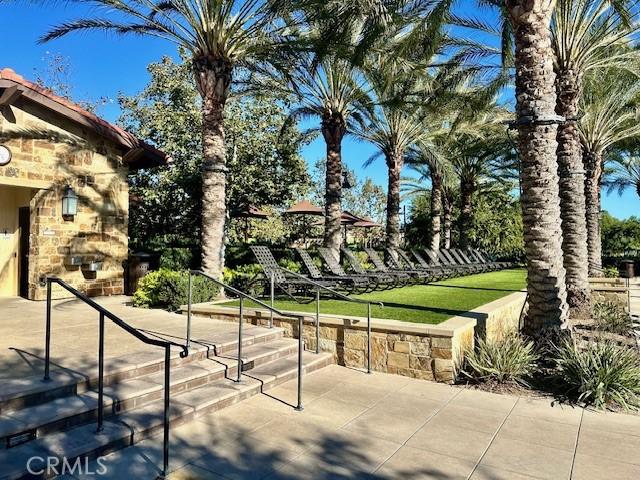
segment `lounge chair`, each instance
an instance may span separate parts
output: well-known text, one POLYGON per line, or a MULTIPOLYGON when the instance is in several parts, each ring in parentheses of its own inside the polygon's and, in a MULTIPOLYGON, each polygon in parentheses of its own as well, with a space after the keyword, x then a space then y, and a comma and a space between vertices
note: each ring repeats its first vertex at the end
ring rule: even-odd
POLYGON ((424 249, 423 252, 429 259, 432 265, 436 265, 442 268, 451 273, 451 276, 456 276, 468 274, 469 270, 466 268, 462 268, 458 266, 451 265, 446 259, 442 260, 438 254, 428 249, 424 249))
POLYGON ((328 248, 323 247, 319 247, 318 252, 325 265, 334 276, 345 278, 352 278, 355 280, 365 280, 369 286, 369 291, 384 290, 395 287, 393 282, 386 283, 384 278, 372 272, 370 274, 366 273, 360 274, 348 274, 343 268, 339 261, 328 248))
POLYGON ((458 253, 455 249, 450 249, 443 251, 454 263, 459 265, 468 267, 476 273, 482 273, 488 271, 490 268, 486 265, 481 264, 477 263, 471 263, 464 260, 458 253))
POLYGON ((370 290, 370 282, 367 278, 359 277, 339 276, 341 275, 330 276, 324 275, 318 268, 307 250, 303 248, 295 248, 310 276, 315 281, 334 282, 338 288, 344 290, 349 294, 354 293, 364 293, 370 290))
POLYGON ((411 272, 399 269, 388 267, 378 254, 378 252, 371 248, 365 248, 364 250, 373 264, 377 271, 398 276, 408 282, 416 283, 429 278, 429 275, 424 272, 411 272))
MULTIPOLYGON (((297 296, 302 295, 306 297, 311 297, 310 301, 314 300, 311 294, 316 288, 310 283, 300 278, 287 275, 285 271, 279 266, 275 258, 269 248, 265 246, 258 246, 254 245, 250 247, 263 271, 265 278, 265 290, 269 288, 270 279, 273 275, 274 282, 274 286, 288 296, 300 303, 300 301, 297 296)), ((336 286, 336 282, 327 282, 322 280, 317 282, 327 287, 332 287, 336 286)))
POLYGON ((398 260, 400 260, 401 264, 410 270, 422 270, 430 273, 434 276, 434 281, 438 281, 444 279, 448 277, 448 272, 440 266, 431 266, 426 263, 417 262, 420 263, 417 265, 413 262, 407 252, 401 249, 396 249, 396 253, 398 254, 398 260))
POLYGON ((398 249, 395 250, 385 249, 388 256, 388 265, 395 271, 406 273, 427 281, 424 283, 440 280, 441 276, 432 269, 417 268, 410 260, 406 261, 402 256, 398 249))
POLYGON ((441 249, 436 252, 437 257, 443 265, 450 267, 465 275, 476 273, 478 270, 477 268, 466 265, 461 265, 456 262, 444 252, 447 250, 441 249))
POLYGON ((482 252, 477 249, 470 249, 476 256, 479 260, 486 263, 495 265, 499 268, 510 268, 514 266, 513 262, 500 262, 490 258, 488 255, 482 252))
POLYGON ((402 286, 408 283, 411 278, 407 275, 396 275, 394 274, 376 271, 370 271, 363 268, 360 262, 354 253, 346 247, 342 247, 341 250, 354 271, 358 274, 370 275, 374 275, 383 282, 394 287, 402 286))
POLYGON ((463 262, 468 265, 476 265, 484 271, 492 271, 496 268, 492 265, 488 265, 484 263, 478 261, 469 257, 464 250, 460 249, 451 249, 451 252, 455 254, 457 258, 458 258, 463 262))

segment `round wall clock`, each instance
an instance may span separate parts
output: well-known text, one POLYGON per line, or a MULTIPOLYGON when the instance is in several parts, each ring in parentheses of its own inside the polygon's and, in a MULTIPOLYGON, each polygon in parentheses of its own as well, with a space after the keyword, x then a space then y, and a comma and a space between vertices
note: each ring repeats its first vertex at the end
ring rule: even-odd
POLYGON ((4 166, 10 163, 11 161, 12 155, 11 151, 7 146, 1 145, 0 146, 0 166, 4 166))

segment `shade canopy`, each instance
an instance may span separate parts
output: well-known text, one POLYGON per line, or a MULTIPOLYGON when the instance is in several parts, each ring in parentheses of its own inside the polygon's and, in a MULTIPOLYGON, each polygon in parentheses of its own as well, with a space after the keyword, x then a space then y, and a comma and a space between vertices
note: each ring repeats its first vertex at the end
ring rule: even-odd
POLYGON ((375 222, 371 219, 367 217, 365 217, 352 224, 353 227, 370 228, 379 227, 383 226, 380 224, 375 222))
POLYGON ((258 207, 251 205, 247 207, 243 207, 238 210, 233 212, 232 216, 237 217, 252 218, 265 219, 269 217, 269 213, 259 209, 258 207))
POLYGON ((352 225, 356 223, 365 220, 361 218, 354 215, 347 211, 343 211, 341 215, 341 223, 343 224, 352 225))
POLYGON ((324 215, 324 209, 320 207, 314 205, 309 201, 305 199, 298 203, 293 206, 284 212, 287 214, 292 214, 315 215, 324 215))

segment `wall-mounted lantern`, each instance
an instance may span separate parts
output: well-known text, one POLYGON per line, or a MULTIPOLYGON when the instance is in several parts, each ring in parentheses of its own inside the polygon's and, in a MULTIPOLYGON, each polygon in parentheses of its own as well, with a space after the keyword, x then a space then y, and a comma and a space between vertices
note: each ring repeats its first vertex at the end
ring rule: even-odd
POLYGON ((62 200, 62 214, 64 218, 74 217, 77 213, 78 201, 78 197, 74 190, 70 186, 66 186, 63 193, 62 200))

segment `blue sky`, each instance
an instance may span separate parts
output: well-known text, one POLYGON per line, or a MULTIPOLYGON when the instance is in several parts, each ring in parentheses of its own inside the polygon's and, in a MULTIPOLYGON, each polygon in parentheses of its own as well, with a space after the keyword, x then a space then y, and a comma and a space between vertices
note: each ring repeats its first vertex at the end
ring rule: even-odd
MULTIPOLYGON (((52 26, 93 11, 86 8, 54 1, 46 7, 20 2, 0 3, 0 29, 5 39, 10 39, 10 44, 5 40, 0 57, 0 68, 9 67, 27 78, 33 78, 36 70, 44 71, 47 55, 58 54, 68 58, 71 64, 71 76, 74 86, 73 96, 81 99, 116 98, 120 92, 131 95, 141 90, 149 79, 145 67, 150 63, 156 61, 164 54, 177 55, 173 45, 156 39, 133 37, 125 38, 95 33, 74 35, 42 45, 37 44, 38 38, 52 26)), ((348 167, 355 170, 359 178, 369 177, 382 186, 386 186, 386 169, 383 161, 379 160, 365 169, 362 164, 375 152, 374 148, 366 143, 347 138, 343 146, 343 156, 348 167)), ((616 194, 603 196, 603 207, 615 216, 621 218, 640 214, 640 199, 629 189, 621 198, 616 194)), ((320 138, 303 149, 303 155, 311 165, 324 155, 324 144, 320 138)), ((108 120, 115 121, 120 113, 116 101, 101 106, 99 113, 108 120)))

